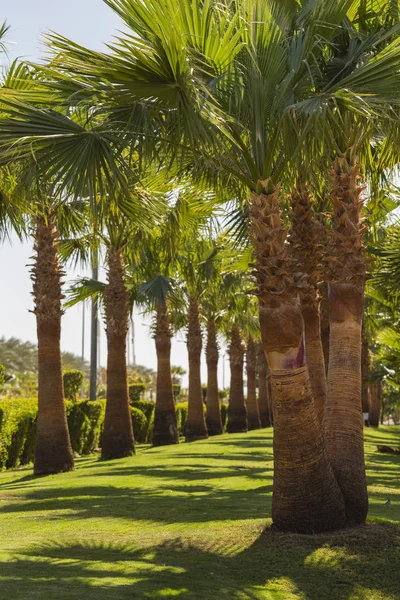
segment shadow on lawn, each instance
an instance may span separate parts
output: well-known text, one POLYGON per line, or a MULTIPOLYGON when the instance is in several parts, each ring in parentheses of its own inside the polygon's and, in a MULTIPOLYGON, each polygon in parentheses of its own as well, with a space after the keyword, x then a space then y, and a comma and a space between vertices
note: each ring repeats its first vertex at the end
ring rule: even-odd
POLYGON ((86 543, 71 545, 49 544, 16 556, 13 561, 0 563, 0 574, 5 597, 20 600, 55 596, 61 600, 113 600, 137 600, 178 597, 185 600, 217 600, 221 599, 262 600, 269 598, 285 599, 293 593, 307 600, 341 600, 352 597, 373 598, 369 594, 379 581, 379 594, 392 594, 392 598, 398 598, 398 574, 395 568, 386 568, 396 564, 400 536, 398 528, 382 525, 369 525, 353 530, 340 532, 334 535, 314 536, 287 535, 267 531, 241 552, 218 545, 199 548, 177 539, 167 543, 139 549, 124 545, 106 545, 86 543))

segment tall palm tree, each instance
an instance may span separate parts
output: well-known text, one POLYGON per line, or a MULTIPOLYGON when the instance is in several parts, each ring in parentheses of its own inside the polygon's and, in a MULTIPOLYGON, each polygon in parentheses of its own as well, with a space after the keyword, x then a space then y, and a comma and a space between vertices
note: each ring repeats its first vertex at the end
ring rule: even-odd
POLYGON ((246 351, 246 363, 247 385, 247 401, 246 399, 247 412, 248 430, 253 430, 261 428, 261 424, 259 408, 256 389, 257 389, 256 380, 257 362, 256 343, 252 335, 250 333, 247 338, 246 351))
MULTIPOLYGON (((250 195, 250 226, 254 252, 263 344, 271 370, 276 431, 274 445, 275 464, 273 522, 283 530, 314 531, 336 528, 344 523, 344 501, 332 471, 314 410, 303 340, 303 322, 285 242, 286 231, 281 221, 278 185, 283 179, 289 162, 293 163, 314 123, 322 135, 310 140, 309 153, 315 161, 322 153, 314 150, 320 140, 333 147, 331 131, 343 127, 341 118, 329 119, 338 108, 375 121, 377 114, 386 115, 385 101, 395 101, 398 94, 397 72, 400 61, 400 43, 396 36, 388 50, 378 44, 387 34, 371 36, 356 50, 357 58, 339 69, 341 77, 323 77, 336 64, 333 39, 338 31, 358 37, 358 26, 351 26, 355 19, 365 18, 364 2, 320 0, 302 5, 288 3, 284 9, 272 2, 250 1, 221 5, 183 1, 178 6, 149 0, 145 6, 138 0, 108 0, 108 4, 124 19, 130 31, 124 43, 111 46, 111 54, 94 53, 56 37, 52 41, 60 56, 47 72, 54 80, 44 84, 58 87, 58 100, 65 98, 95 106, 97 101, 113 126, 113 142, 118 128, 124 141, 143 125, 143 141, 154 154, 154 133, 158 126, 163 135, 173 132, 166 145, 197 159, 197 171, 223 185, 233 179, 250 195), (289 436, 294 447, 288 455, 287 440, 293 424, 298 427, 298 436, 289 436), (292 461, 295 454, 304 457, 301 464, 292 461), (304 490, 317 489, 312 499, 304 490), (290 6, 294 7, 294 14, 287 16, 290 6), (153 121, 161 113, 162 121, 153 121)), ((347 501, 349 521, 362 520, 366 513, 363 493, 359 512, 351 507, 356 485, 347 488, 339 466, 347 463, 340 458, 349 451, 344 442, 336 454, 331 452, 333 445, 327 441, 330 458, 347 501)), ((32 130, 22 132, 21 121, 30 120, 29 110, 22 106, 11 108, 18 113, 18 135, 13 119, 3 122, 0 143, 20 139, 19 149, 32 147, 32 130)), ((340 222, 341 185, 349 174, 354 193, 354 158, 342 147, 335 169, 336 222, 340 222)), ((364 487, 359 434, 355 441, 353 481, 364 487)), ((340 382, 333 357, 330 380, 332 391, 340 382)), ((35 151, 49 151, 46 136, 35 142, 35 151)), ((344 331, 333 323, 331 340, 339 339, 344 331)), ((345 291, 341 283, 332 276, 336 293, 345 291)), ((333 431, 341 421, 337 414, 331 421, 333 431)), ((195 322, 196 303, 192 301, 192 330, 195 322)))
POLYGON ((262 343, 260 341, 257 346, 257 363, 258 385, 259 394, 258 397, 258 403, 261 426, 263 428, 271 427, 273 423, 272 404, 270 381, 270 373, 262 343))

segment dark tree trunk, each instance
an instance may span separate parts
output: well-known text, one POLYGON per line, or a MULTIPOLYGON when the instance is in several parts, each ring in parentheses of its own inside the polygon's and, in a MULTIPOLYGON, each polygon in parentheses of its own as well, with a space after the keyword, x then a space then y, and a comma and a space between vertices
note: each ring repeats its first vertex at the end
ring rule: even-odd
POLYGON ((130 456, 135 453, 135 448, 129 400, 126 359, 126 340, 129 324, 129 299, 124 279, 123 263, 121 253, 111 248, 108 253, 108 283, 105 294, 105 305, 108 357, 107 362, 107 391, 106 410, 102 440, 102 459, 115 459, 130 456))
POLYGON ((156 400, 152 444, 156 446, 170 445, 179 443, 179 434, 176 415, 171 372, 171 341, 172 333, 170 328, 168 310, 167 305, 160 302, 157 306, 155 339, 157 355, 157 379, 156 400))
POLYGON ((258 402, 261 425, 262 428, 266 428, 271 427, 273 423, 272 404, 272 395, 271 391, 269 370, 266 359, 262 343, 258 344, 257 357, 258 379, 259 396, 258 402))
POLYGON ((331 239, 327 250, 330 310, 330 351, 328 377, 328 396, 324 423, 326 447, 331 464, 345 500, 347 520, 349 524, 359 524, 365 521, 368 510, 368 501, 364 454, 361 363, 362 347, 362 323, 364 306, 365 264, 365 251, 362 240, 363 230, 360 220, 363 188, 358 186, 359 168, 355 161, 344 158, 336 159, 333 172, 334 181, 332 195, 334 210, 331 239))
POLYGON ((371 384, 371 403, 369 417, 370 425, 373 427, 379 427, 379 422, 382 409, 382 398, 383 396, 382 381, 379 381, 371 384))
POLYGON ((51 218, 37 217, 36 222, 35 244, 36 258, 32 273, 34 302, 37 325, 39 385, 38 390, 38 416, 34 463, 34 474, 48 474, 69 471, 75 467, 68 429, 64 401, 63 379, 60 344, 62 310, 61 305, 62 298, 61 283, 62 271, 58 262, 57 243, 58 234, 51 218))
POLYGON ((218 365, 219 353, 217 339, 215 320, 210 318, 207 322, 207 342, 206 349, 207 371, 208 375, 207 384, 207 405, 206 420, 209 436, 219 435, 223 433, 223 429, 219 396, 218 383, 218 365))
POLYGON ((195 300, 191 299, 189 302, 188 317, 188 328, 187 341, 189 360, 189 379, 188 402, 188 417, 186 427, 186 433, 185 437, 187 442, 191 442, 202 439, 206 439, 208 436, 204 413, 201 380, 201 366, 202 334, 201 329, 199 303, 195 300))
POLYGON ((270 182, 259 182, 265 187, 261 194, 252 193, 251 218, 251 236, 255 251, 255 264, 260 310, 260 324, 264 350, 268 360, 271 376, 274 423, 274 471, 272 515, 274 525, 283 531, 310 533, 339 529, 345 522, 345 509, 342 495, 336 481, 325 449, 320 425, 315 410, 307 366, 304 343, 304 325, 286 241, 287 232, 282 225, 277 189, 269 192, 270 182))
POLYGON ((232 433, 247 432, 247 413, 244 396, 244 384, 243 377, 244 355, 245 351, 243 346, 241 334, 238 328, 232 328, 229 350, 231 376, 230 381, 230 386, 228 410, 228 416, 227 429, 228 433, 232 433))
POLYGON ((247 342, 246 360, 247 380, 247 413, 248 429, 251 430, 259 429, 261 426, 259 410, 256 391, 256 369, 257 365, 256 354, 256 346, 252 336, 249 336, 247 342))

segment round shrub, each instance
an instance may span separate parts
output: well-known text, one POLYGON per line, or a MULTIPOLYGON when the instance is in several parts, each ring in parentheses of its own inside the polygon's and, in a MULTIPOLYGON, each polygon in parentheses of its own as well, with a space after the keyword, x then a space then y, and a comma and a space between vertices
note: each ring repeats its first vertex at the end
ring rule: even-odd
POLYGON ((185 430, 187 421, 188 413, 188 402, 183 402, 176 404, 176 412, 178 428, 180 435, 185 435, 185 430))
POLYGON ((155 405, 154 402, 146 400, 140 400, 136 401, 131 401, 131 406, 139 409, 140 410, 145 414, 148 421, 150 420, 153 413, 155 409, 155 405))
POLYGON ((144 443, 146 442, 148 426, 148 421, 145 414, 139 409, 131 406, 131 411, 132 423, 134 435, 136 442, 140 443, 144 443))
POLYGON ((147 386, 144 383, 138 382, 129 385, 129 396, 131 403, 134 402, 139 401, 142 397, 143 396, 147 386))
POLYGON ((82 371, 76 370, 66 370, 63 376, 64 388, 64 392, 65 398, 71 401, 76 402, 81 387, 83 382, 84 374, 82 371))
POLYGON ((227 421, 228 409, 228 405, 224 404, 221 404, 220 409, 221 407, 221 418, 224 429, 227 421))

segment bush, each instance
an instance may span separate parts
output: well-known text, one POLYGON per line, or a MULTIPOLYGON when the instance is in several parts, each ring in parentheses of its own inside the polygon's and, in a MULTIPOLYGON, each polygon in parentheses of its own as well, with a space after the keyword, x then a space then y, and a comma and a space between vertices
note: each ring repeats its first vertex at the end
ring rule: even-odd
POLYGON ((81 409, 89 419, 91 427, 83 446, 83 454, 87 454, 97 449, 100 445, 101 433, 104 421, 106 402, 103 400, 92 401, 87 400, 80 402, 81 409))
POLYGON ((138 383, 134 383, 129 385, 129 396, 131 403, 134 402, 139 401, 142 397, 143 396, 147 386, 143 383, 139 382, 138 383))
POLYGON ((175 401, 175 403, 180 396, 181 392, 181 385, 179 384, 173 384, 173 393, 175 401))
POLYGON ((207 385, 204 384, 200 387, 202 387, 202 392, 203 402, 206 402, 207 392, 207 385))
POLYGON ((176 405, 176 410, 177 422, 178 428, 180 435, 185 435, 185 430, 187 421, 188 413, 188 402, 181 402, 176 405))
POLYGON ((76 370, 66 370, 63 376, 64 388, 64 392, 65 398, 71 401, 76 402, 81 387, 83 382, 84 374, 82 371, 76 370))
POLYGON ((5 399, 0 401, 0 470, 7 468, 14 468, 31 460, 33 456, 34 440, 36 428, 37 401, 32 399, 5 399))
POLYGON ((151 417, 154 412, 155 408, 155 406, 154 402, 145 400, 137 400, 139 401, 135 401, 131 402, 131 406, 137 408, 142 411, 145 415, 148 421, 150 421, 151 417))
POLYGON ((148 430, 148 420, 145 415, 141 410, 137 408, 132 406, 131 409, 132 424, 134 433, 135 441, 138 443, 146 443, 147 436, 148 430))
POLYGON ((222 401, 228 397, 228 390, 226 389, 220 389, 218 393, 219 397, 220 400, 222 401))
POLYGON ((224 404, 221 404, 220 408, 221 410, 221 418, 224 429, 225 428, 227 420, 228 412, 228 405, 224 404))
POLYGON ((0 365, 0 386, 4 384, 5 378, 5 366, 1 364, 0 365))

